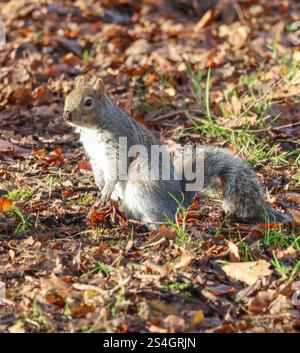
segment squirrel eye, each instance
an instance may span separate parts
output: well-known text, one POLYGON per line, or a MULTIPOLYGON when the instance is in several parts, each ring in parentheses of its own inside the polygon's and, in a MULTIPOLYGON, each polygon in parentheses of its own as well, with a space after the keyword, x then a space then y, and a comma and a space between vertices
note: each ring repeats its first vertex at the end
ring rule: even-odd
POLYGON ((90 97, 86 97, 84 101, 84 106, 86 107, 90 107, 88 108, 92 107, 93 103, 93 101, 90 97))

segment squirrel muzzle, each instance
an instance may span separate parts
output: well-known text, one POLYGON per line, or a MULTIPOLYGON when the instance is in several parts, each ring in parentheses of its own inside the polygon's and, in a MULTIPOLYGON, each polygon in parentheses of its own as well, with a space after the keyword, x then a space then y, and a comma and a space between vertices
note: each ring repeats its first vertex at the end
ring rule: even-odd
POLYGON ((63 114, 63 118, 64 116, 65 121, 70 122, 72 121, 73 117, 73 116, 72 112, 68 111, 65 111, 63 114))

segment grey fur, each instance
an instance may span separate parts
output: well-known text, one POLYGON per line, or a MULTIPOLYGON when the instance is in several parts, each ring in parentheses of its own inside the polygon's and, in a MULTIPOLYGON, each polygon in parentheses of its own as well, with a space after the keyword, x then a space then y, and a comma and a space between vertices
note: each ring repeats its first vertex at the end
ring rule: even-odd
MULTIPOLYGON (((136 122, 122 110, 103 92, 101 94, 89 85, 81 84, 66 97, 64 117, 68 117, 68 122, 77 127, 81 132, 81 139, 88 152, 88 138, 84 137, 84 131, 96 131, 96 138, 99 138, 99 146, 105 146, 107 165, 101 164, 102 155, 90 151, 91 162, 98 187, 102 190, 100 202, 102 205, 109 200, 116 189, 122 189, 122 193, 118 197, 126 217, 139 221, 149 223, 149 228, 154 228, 156 222, 162 222, 166 220, 165 215, 173 219, 177 209, 177 204, 170 195, 171 194, 178 200, 184 199, 185 207, 192 202, 193 193, 185 191, 185 183, 174 179, 175 169, 172 162, 171 167, 172 180, 154 180, 146 179, 132 180, 137 167, 146 173, 150 164, 139 157, 129 162, 128 181, 119 181, 116 159, 118 159, 118 145, 119 137, 128 137, 128 148, 134 145, 144 145, 149 152, 152 145, 159 144, 158 140, 143 126, 136 122), (92 108, 87 108, 83 105, 84 97, 92 97, 93 103, 92 108)), ((234 156, 224 149, 207 147, 202 152, 197 158, 204 158, 204 186, 221 191, 224 201, 223 205, 226 212, 232 215, 239 221, 253 224, 263 222, 290 222, 292 218, 277 211, 266 202, 263 190, 256 177, 255 173, 239 158, 234 156)))

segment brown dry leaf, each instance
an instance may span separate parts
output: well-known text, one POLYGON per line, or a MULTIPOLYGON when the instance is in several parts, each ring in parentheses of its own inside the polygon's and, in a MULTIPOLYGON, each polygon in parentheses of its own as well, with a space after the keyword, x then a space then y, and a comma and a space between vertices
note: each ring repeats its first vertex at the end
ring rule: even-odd
POLYGON ((58 36, 57 39, 59 43, 67 49, 74 53, 75 54, 81 57, 82 53, 82 49, 80 45, 79 45, 77 41, 69 39, 67 39, 61 36, 58 36))
POLYGON ((297 250, 291 246, 290 246, 286 249, 281 249, 276 252, 276 257, 279 259, 287 258, 291 258, 293 259, 297 258, 298 254, 299 254, 297 250))
POLYGON ((191 319, 191 323, 192 325, 196 325, 203 321, 203 320, 205 316, 203 311, 201 310, 197 310, 199 311, 196 311, 193 315, 191 319))
POLYGON ((10 248, 9 252, 8 252, 11 260, 12 262, 15 258, 15 252, 11 249, 10 248))
POLYGON ((242 282, 250 286, 257 282, 260 279, 264 277, 268 276, 273 272, 269 269, 270 265, 266 260, 259 260, 252 262, 230 263, 222 266, 223 271, 233 280, 242 282))
POLYGON ((53 273, 52 273, 50 277, 51 278, 46 278, 42 277, 40 278, 41 288, 43 288, 47 290, 53 290, 51 289, 58 290, 69 290, 70 286, 65 282, 58 277, 53 273))
POLYGON ((155 310, 166 315, 174 315, 179 316, 179 313, 170 305, 165 303, 165 302, 155 299, 151 300, 148 300, 147 303, 155 310))
POLYGON ((165 88, 164 91, 167 95, 171 97, 175 96, 176 92, 174 88, 172 87, 167 87, 169 88, 165 88))
POLYGON ((47 293, 45 297, 46 300, 49 304, 58 306, 58 307, 62 308, 64 307, 66 303, 64 299, 59 295, 56 293, 47 293))
POLYGON ((27 69, 24 67, 20 67, 16 69, 14 73, 14 77, 15 81, 19 83, 23 83, 29 80, 30 78, 30 76, 27 69))
POLYGON ((278 314, 283 312, 289 309, 291 309, 292 305, 292 303, 285 295, 279 294, 271 303, 269 306, 270 310, 270 314, 278 314))
POLYGON ((248 305, 250 310, 254 313, 260 313, 266 310, 271 302, 272 302, 274 295, 274 291, 269 290, 267 291, 259 292, 255 297, 250 300, 248 305))
POLYGON ((32 236, 29 236, 29 237, 23 240, 22 243, 24 245, 32 246, 34 244, 34 240, 32 236))
POLYGON ((127 244, 125 248, 125 253, 127 253, 132 247, 134 243, 132 239, 130 239, 127 244))
POLYGON ((231 241, 227 241, 228 246, 229 250, 229 256, 230 262, 240 262, 240 258, 238 246, 231 241))
POLYGON ((152 325, 148 328, 149 332, 154 333, 167 333, 168 331, 167 329, 154 325, 152 325))
POLYGON ((28 88, 23 87, 19 87, 15 89, 14 89, 9 99, 10 103, 20 105, 28 105, 33 99, 32 90, 28 88))
POLYGON ((21 147, 17 145, 12 143, 5 140, 0 140, 0 152, 4 153, 7 155, 13 156, 19 158, 17 157, 22 157, 26 156, 31 153, 31 150, 27 149, 28 148, 21 147))
POLYGON ((71 315, 74 317, 80 317, 84 316, 89 313, 92 312, 94 312, 95 308, 92 306, 85 304, 81 304, 81 305, 73 307, 70 311, 71 311, 71 315))
POLYGON ((164 320, 165 325, 169 328, 175 330, 183 330, 185 326, 185 323, 184 319, 176 315, 168 315, 164 320))
POLYGON ((289 209, 289 211, 293 217, 295 221, 296 226, 300 227, 300 212, 299 210, 289 209))
POLYGON ((19 319, 16 323, 8 328, 9 333, 25 333, 24 325, 22 321, 20 320, 19 319))
POLYGON ((300 205, 300 194, 295 192, 290 192, 285 194, 285 200, 287 201, 291 201, 296 203, 300 205))
POLYGON ((4 140, 0 140, 0 151, 3 152, 8 152, 12 150, 11 144, 8 141, 4 140))
POLYGON ((128 56, 134 56, 143 54, 147 53, 150 49, 150 45, 147 40, 143 39, 138 39, 131 45, 126 49, 125 54, 128 56))
POLYGON ((222 284, 215 286, 211 286, 207 287, 208 290, 216 296, 227 295, 232 295, 236 293, 236 291, 235 287, 223 284, 222 284))
POLYGON ((222 37, 228 37, 228 41, 236 50, 244 46, 246 43, 250 29, 247 25, 242 25, 238 22, 233 25, 227 26, 229 25, 222 24, 219 28, 219 36, 222 37))
POLYGON ((231 104, 233 112, 236 117, 240 115, 241 111, 241 104, 238 98, 236 97, 238 96, 233 95, 231 99, 231 104))
POLYGON ((174 266, 174 268, 178 269, 182 269, 187 267, 191 264, 192 258, 192 256, 187 253, 183 253, 180 258, 180 259, 174 266))

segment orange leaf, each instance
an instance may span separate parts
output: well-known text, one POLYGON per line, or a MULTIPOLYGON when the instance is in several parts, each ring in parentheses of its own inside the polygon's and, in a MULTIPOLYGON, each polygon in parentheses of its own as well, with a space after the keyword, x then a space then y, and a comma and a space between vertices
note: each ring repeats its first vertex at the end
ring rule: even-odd
POLYGON ((200 201, 198 197, 196 197, 195 196, 194 201, 189 210, 190 211, 194 211, 197 207, 198 206, 200 201))
POLYGON ((61 155, 62 151, 63 150, 59 147, 57 147, 54 151, 57 155, 61 155))
POLYGON ((164 233, 167 229, 167 225, 166 224, 162 224, 160 227, 160 233, 164 233))
POLYGON ((93 226, 97 226, 99 224, 104 222, 105 218, 109 212, 103 212, 99 213, 98 214, 99 210, 97 207, 93 207, 93 209, 91 213, 90 211, 89 218, 90 224, 93 226))
POLYGON ((11 210, 12 208, 12 204, 13 206, 12 200, 9 199, 5 197, 1 197, 0 200, 0 212, 7 212, 11 210))
POLYGON ((86 161, 78 161, 77 165, 78 169, 88 170, 92 170, 90 163, 89 163, 86 161))
POLYGON ((85 304, 80 304, 82 305, 71 308, 71 315, 76 317, 80 317, 84 316, 88 313, 92 312, 96 309, 95 308, 89 305, 85 304))
POLYGON ((75 193, 76 192, 72 189, 68 189, 63 192, 63 196, 64 198, 68 198, 74 195, 75 193))
POLYGON ((45 74, 49 76, 53 74, 54 73, 58 72, 59 70, 59 66, 57 65, 53 65, 51 66, 45 70, 45 74))
POLYGON ((152 84, 152 83, 156 81, 157 77, 157 75, 155 74, 150 74, 145 81, 145 85, 147 86, 152 84))
POLYGON ((46 152, 45 149, 38 149, 40 150, 33 151, 33 155, 40 159, 46 158, 45 157, 46 152))
POLYGON ((202 310, 197 310, 199 311, 196 311, 191 319, 191 321, 192 325, 196 325, 202 321, 203 321, 204 317, 204 314, 202 310))
POLYGON ((263 229, 268 229, 272 230, 273 229, 277 230, 281 229, 282 225, 281 223, 267 223, 265 224, 260 224, 259 227, 263 229))

